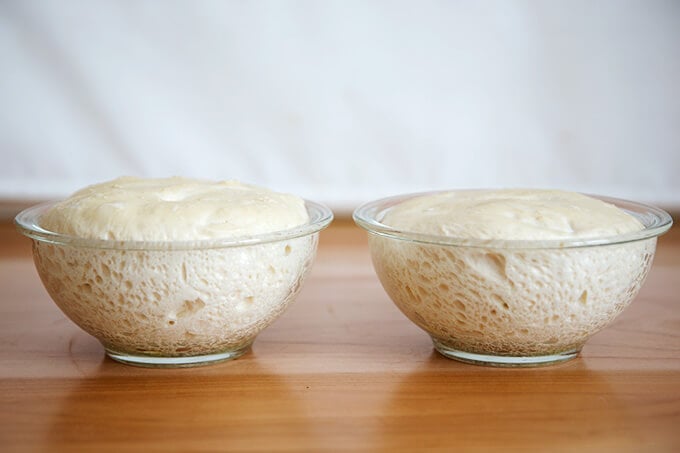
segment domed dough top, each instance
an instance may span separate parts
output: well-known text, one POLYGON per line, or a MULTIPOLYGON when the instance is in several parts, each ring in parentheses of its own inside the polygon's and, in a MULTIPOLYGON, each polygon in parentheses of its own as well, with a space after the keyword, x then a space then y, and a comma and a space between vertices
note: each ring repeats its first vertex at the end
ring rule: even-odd
POLYGON ((467 239, 528 240, 580 239, 612 236, 642 230, 643 226, 636 218, 613 205, 578 193, 553 190, 503 189, 495 190, 449 192, 422 196, 408 200, 389 209, 384 216, 382 223, 407 232, 438 235, 467 239))
POLYGON ((84 188, 51 208, 41 219, 41 227, 51 231, 84 238, 122 240, 142 240, 155 241, 216 239, 261 234, 288 229, 306 223, 309 219, 303 199, 292 195, 279 193, 263 188, 234 181, 216 182, 178 177, 151 179, 123 177, 111 181, 84 188))

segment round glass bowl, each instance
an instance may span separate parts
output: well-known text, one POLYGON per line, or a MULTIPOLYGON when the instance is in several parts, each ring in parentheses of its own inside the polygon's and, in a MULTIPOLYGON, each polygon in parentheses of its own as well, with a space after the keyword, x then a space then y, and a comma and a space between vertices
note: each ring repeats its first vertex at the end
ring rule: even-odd
POLYGON ((367 203, 355 209, 354 221, 369 232, 369 247, 376 272, 389 297, 407 317, 430 335, 437 351, 446 357, 469 363, 497 366, 535 366, 560 362, 576 357, 589 337, 610 323, 636 296, 651 266, 656 246, 656 238, 671 227, 672 219, 666 212, 648 205, 606 197, 593 196, 614 205, 636 217, 644 226, 643 230, 619 236, 572 240, 479 240, 413 233, 381 223, 385 213, 400 203, 413 198, 436 193, 431 192, 390 197, 367 203))
POLYGON ((306 206, 310 219, 306 224, 288 230, 252 236, 212 240, 186 241, 125 241, 86 239, 58 234, 41 228, 39 219, 54 203, 37 205, 20 213, 15 220, 18 230, 33 240, 34 261, 45 288, 58 306, 73 322, 100 341, 111 358, 129 364, 156 367, 177 367, 201 365, 236 358, 246 351, 259 333, 280 315, 298 292, 315 256, 319 232, 333 220, 332 211, 320 204, 307 201, 306 206))

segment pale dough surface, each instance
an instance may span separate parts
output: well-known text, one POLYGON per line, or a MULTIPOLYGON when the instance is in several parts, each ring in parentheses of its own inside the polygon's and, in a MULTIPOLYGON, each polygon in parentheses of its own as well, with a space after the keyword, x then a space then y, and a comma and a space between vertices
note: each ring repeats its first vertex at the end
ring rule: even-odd
POLYGON ((41 226, 51 231, 78 237, 97 239, 166 241, 171 240, 198 240, 224 238, 260 234, 288 229, 306 223, 309 218, 302 198, 235 181, 211 181, 178 177, 152 179, 131 177, 122 177, 117 179, 84 188, 56 205, 42 217, 41 226))
POLYGON ((577 239, 612 236, 640 230, 644 227, 637 219, 613 205, 588 196, 572 192, 553 190, 519 189, 500 189, 502 190, 448 192, 414 198, 399 204, 389 210, 381 222, 404 231, 470 239, 526 240, 577 239))

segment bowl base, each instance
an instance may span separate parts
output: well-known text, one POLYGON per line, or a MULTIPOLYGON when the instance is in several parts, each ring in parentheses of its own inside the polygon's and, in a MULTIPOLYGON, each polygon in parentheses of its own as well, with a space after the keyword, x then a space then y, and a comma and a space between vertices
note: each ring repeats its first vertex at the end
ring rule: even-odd
POLYGON ((105 347, 107 355, 114 360, 129 365, 152 368, 178 368, 204 366, 235 359, 243 355, 250 348, 251 343, 239 349, 204 355, 177 357, 164 357, 144 355, 136 355, 125 353, 121 353, 105 347))
POLYGON ((432 340, 435 348, 438 352, 447 358, 471 364, 478 365, 498 367, 533 367, 546 366, 564 362, 576 358, 580 352, 580 348, 553 354, 534 356, 508 356, 490 355, 474 353, 454 349, 433 338, 432 340))

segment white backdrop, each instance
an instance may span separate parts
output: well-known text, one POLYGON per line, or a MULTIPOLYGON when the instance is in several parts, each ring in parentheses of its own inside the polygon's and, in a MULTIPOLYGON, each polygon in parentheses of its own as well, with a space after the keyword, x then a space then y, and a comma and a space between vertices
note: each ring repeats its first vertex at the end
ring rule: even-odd
POLYGON ((676 1, 292 1, 1 1, 0 9, 0 199, 58 198, 84 185, 124 174, 156 176, 181 175, 221 179, 234 178, 328 202, 335 208, 350 209, 363 200, 389 194, 436 188, 491 187, 554 187, 614 195, 680 208, 680 2, 676 1))

